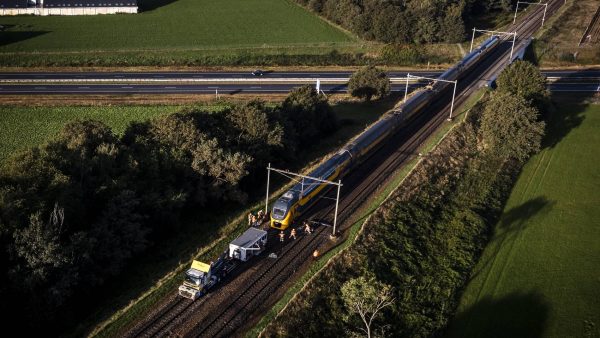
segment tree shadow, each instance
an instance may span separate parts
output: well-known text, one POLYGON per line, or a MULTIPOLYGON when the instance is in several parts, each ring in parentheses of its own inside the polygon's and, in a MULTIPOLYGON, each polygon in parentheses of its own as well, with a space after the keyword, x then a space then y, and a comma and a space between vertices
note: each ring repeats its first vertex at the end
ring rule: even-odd
POLYGON ((162 7, 170 4, 177 1, 178 0, 139 0, 138 5, 139 12, 146 12, 154 10, 160 7, 162 7))
POLYGON ((540 196, 527 201, 518 206, 514 207, 503 213, 496 227, 490 236, 494 236, 495 242, 500 243, 493 247, 495 251, 492 254, 485 256, 489 258, 484 261, 483 255, 480 261, 474 269, 468 281, 469 282, 476 278, 478 275, 487 270, 490 265, 494 263, 494 258, 498 255, 503 246, 503 242, 526 228, 528 222, 532 217, 547 214, 557 202, 548 200, 545 196, 540 196), (494 235, 499 229, 503 233, 494 235))
MULTIPOLYGON (((547 124, 545 137, 542 141, 542 148, 552 148, 562 140, 571 130, 576 128, 583 122, 584 118, 581 114, 583 113, 588 105, 586 101, 597 93, 592 91, 557 91, 552 88, 562 90, 568 89, 564 85, 569 83, 590 81, 590 85, 598 87, 598 80, 585 80, 587 72, 597 72, 597 69, 592 68, 588 68, 573 71, 562 76, 555 82, 549 83, 550 87, 550 103, 546 103, 546 114, 545 119, 547 124), (568 102, 573 104, 574 109, 567 111, 558 111, 555 104, 559 102, 562 103, 568 102)), ((524 60, 528 61, 539 67, 539 61, 542 56, 538 54, 532 43, 527 49, 524 55, 524 60)))
POLYGON ((446 335, 448 337, 481 337, 492 338, 496 337, 529 338, 541 337, 545 331, 549 315, 550 306, 541 294, 534 292, 526 293, 513 293, 499 299, 484 298, 469 308, 457 314, 451 322, 446 335))
POLYGON ((11 31, 5 30, 0 32, 0 47, 3 46, 22 41, 39 36, 50 32, 46 31, 11 31))
POLYGON ((571 103, 571 109, 562 109, 560 112, 555 105, 548 113, 546 129, 546 133, 542 141, 542 148, 553 148, 566 136, 574 129, 581 125, 585 117, 582 115, 589 104, 585 102, 592 95, 585 95, 588 93, 579 93, 574 95, 573 93, 552 93, 551 100, 556 103, 560 102, 562 104, 571 103))
POLYGON ((545 196, 539 196, 509 210, 502 214, 499 222, 498 227, 502 229, 513 230, 522 230, 526 222, 534 216, 536 215, 545 214, 549 212, 556 202, 548 200, 545 196))

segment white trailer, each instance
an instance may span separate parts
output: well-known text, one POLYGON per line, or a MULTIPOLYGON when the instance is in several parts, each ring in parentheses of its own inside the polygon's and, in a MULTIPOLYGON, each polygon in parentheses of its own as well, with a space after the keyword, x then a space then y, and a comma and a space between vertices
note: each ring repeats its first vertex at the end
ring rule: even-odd
POLYGON ((267 231, 255 228, 249 228, 241 235, 229 244, 229 258, 236 259, 245 262, 253 256, 261 253, 265 248, 267 241, 267 231))

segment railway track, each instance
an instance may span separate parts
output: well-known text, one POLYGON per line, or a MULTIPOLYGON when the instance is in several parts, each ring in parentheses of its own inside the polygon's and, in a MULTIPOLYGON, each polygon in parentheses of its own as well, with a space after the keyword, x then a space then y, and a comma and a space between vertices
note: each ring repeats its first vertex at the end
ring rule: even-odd
POLYGON ((581 38, 579 44, 580 47, 585 45, 596 44, 600 41, 600 5, 591 20, 589 24, 581 38))
MULTIPOLYGON (((215 306, 218 310, 207 314, 202 318, 194 318, 191 329, 174 329, 174 326, 185 321, 199 310, 206 302, 211 301, 211 293, 194 302, 176 296, 156 312, 151 314, 150 318, 130 331, 126 336, 133 337, 175 336, 196 337, 221 337, 234 335, 237 329, 244 324, 246 318, 277 290, 307 259, 311 254, 326 238, 327 227, 320 227, 311 235, 304 235, 282 247, 279 258, 262 264, 262 268, 244 286, 227 295, 215 306)), ((413 158, 419 146, 447 119, 451 92, 447 89, 425 112, 419 115, 399 133, 388 140, 384 146, 344 179, 344 186, 339 208, 339 224, 343 224, 361 204, 379 188, 400 165, 413 158)), ((457 87, 456 105, 463 103, 476 88, 478 82, 488 74, 495 71, 499 66, 497 61, 508 56, 510 46, 505 42, 492 51, 488 57, 480 62, 468 75, 458 83, 468 83, 457 87)), ((529 20, 534 16, 541 15, 541 8, 532 11, 511 28, 518 32, 520 43, 532 35, 541 25, 541 21, 529 20)), ((326 204, 322 197, 307 213, 307 218, 322 219, 331 214, 333 206, 326 204)), ((556 0, 549 3, 547 17, 555 13, 561 5, 561 1, 556 0)), ((273 241, 273 232, 269 240, 273 241)))

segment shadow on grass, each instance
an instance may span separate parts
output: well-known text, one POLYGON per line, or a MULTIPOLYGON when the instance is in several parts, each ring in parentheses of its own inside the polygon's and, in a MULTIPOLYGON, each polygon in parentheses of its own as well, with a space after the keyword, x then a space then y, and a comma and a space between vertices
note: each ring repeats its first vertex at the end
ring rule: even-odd
MULTIPOLYGON (((594 79, 586 80, 584 73, 598 69, 591 68, 578 70, 563 76, 555 82, 551 83, 551 91, 550 100, 554 105, 550 104, 543 109, 547 111, 545 116, 546 124, 546 134, 542 142, 542 148, 552 148, 558 144, 571 130, 576 128, 582 123, 585 118, 581 115, 587 107, 586 100, 595 95, 593 91, 556 91, 556 89, 566 90, 566 87, 559 88, 559 86, 570 83, 584 83, 591 80, 596 86, 598 82, 594 79), (558 103, 571 103, 574 109, 557 111, 555 104, 558 103), (555 91, 552 91, 554 87, 555 91)), ((538 66, 540 58, 532 44, 525 52, 524 59, 538 66)))
POLYGON ((493 235, 496 242, 493 253, 489 255, 485 262, 483 256, 477 266, 468 280, 471 281, 477 277, 481 273, 486 271, 492 265, 504 246, 503 244, 507 239, 511 239, 519 232, 525 229, 529 220, 535 216, 547 214, 552 208, 556 202, 548 200, 545 196, 541 196, 529 200, 518 206, 514 207, 507 211, 503 212, 494 232, 501 230, 502 234, 493 235))
POLYGON ((178 0, 139 0, 138 6, 139 10, 139 12, 146 12, 151 11, 156 9, 170 4, 177 1, 178 0))
POLYGON ((541 337, 545 331, 550 309, 549 305, 540 294, 533 292, 528 293, 514 293, 499 299, 485 298, 459 314, 452 320, 447 337, 481 337, 492 338, 496 337, 529 338, 541 337))
POLYGON ((555 203, 554 201, 550 201, 546 198, 542 196, 530 200, 503 213, 498 226, 503 229, 518 231, 523 230, 526 222, 534 216, 548 213, 549 211, 555 203))
MULTIPOLYGON (((546 134, 542 142, 542 148, 553 148, 567 135, 574 129, 581 125, 584 119, 583 113, 586 109, 588 105, 587 100, 594 95, 594 92, 553 92, 550 99, 554 102, 554 106, 550 111, 547 118, 546 134), (568 104, 570 109, 559 109, 556 106, 557 102, 562 105, 568 104)), ((564 79, 564 81, 570 81, 568 77, 580 77, 579 72, 577 72, 564 79)))
POLYGON ((0 47, 3 46, 10 45, 10 44, 30 39, 50 32, 48 31, 0 31, 0 47))

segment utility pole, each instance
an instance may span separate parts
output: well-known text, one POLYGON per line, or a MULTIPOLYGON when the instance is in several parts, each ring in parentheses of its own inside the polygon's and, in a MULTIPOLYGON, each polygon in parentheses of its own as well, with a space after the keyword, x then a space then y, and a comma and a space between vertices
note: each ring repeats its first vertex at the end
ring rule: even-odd
MULTIPOLYGON (((516 17, 519 6, 519 4, 537 5, 544 6, 546 6, 545 7, 542 20, 542 28, 544 25, 547 8, 548 3, 541 3, 541 1, 537 3, 528 2, 524 1, 517 1, 517 5, 516 6, 514 15, 513 20, 513 25, 514 25, 516 21, 516 17)), ((566 0, 565 0, 565 4, 566 2, 566 0)))
POLYGON ((270 176, 271 167, 269 162, 268 164, 267 171, 268 171, 267 180, 267 185, 265 203, 265 215, 268 215, 268 210, 269 194, 270 176))
POLYGON ((457 84, 457 80, 452 81, 441 79, 437 79, 419 76, 415 76, 413 75, 407 74, 407 79, 405 91, 405 97, 404 102, 406 102, 406 95, 408 88, 408 80, 409 78, 416 79, 422 79, 434 81, 440 81, 454 84, 453 94, 451 103, 450 112, 448 120, 452 120, 453 108, 455 100, 455 99, 457 84))
POLYGON ((472 52, 472 48, 474 41, 475 32, 480 32, 487 33, 492 35, 512 35, 513 37, 510 56, 509 59, 509 63, 512 59, 512 58, 516 41, 516 32, 510 32, 492 31, 473 28, 473 35, 471 43, 471 48, 470 52, 472 52))
MULTIPOLYGON (((315 177, 308 176, 291 172, 290 171, 278 169, 271 167, 269 162, 267 169, 269 173, 267 180, 267 192, 266 196, 265 205, 266 214, 268 214, 268 199, 269 195, 270 173, 272 171, 276 172, 286 177, 291 179, 297 183, 302 183, 302 190, 304 190, 304 180, 307 179, 314 181, 312 182, 309 181, 308 185, 312 185, 318 182, 322 184, 335 185, 338 187, 337 190, 336 203, 333 224, 333 231, 331 235, 332 239, 336 236, 337 226, 337 216, 339 203, 340 191, 342 185, 341 180, 335 182, 315 177)), ((333 198, 322 196, 320 198, 333 200, 333 198)))
POLYGON ((408 90, 408 87, 410 75, 411 74, 407 73, 406 80, 406 82, 405 93, 403 102, 406 102, 408 90))

